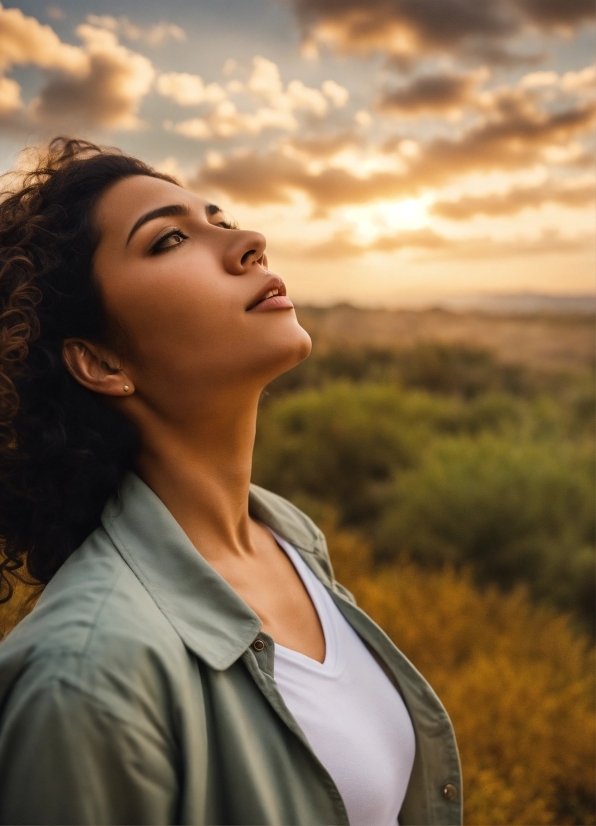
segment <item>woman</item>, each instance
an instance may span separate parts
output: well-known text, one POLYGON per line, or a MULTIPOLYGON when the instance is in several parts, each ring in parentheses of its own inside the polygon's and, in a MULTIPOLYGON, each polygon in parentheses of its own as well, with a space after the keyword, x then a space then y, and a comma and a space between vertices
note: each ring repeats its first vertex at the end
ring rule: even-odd
POLYGON ((263 235, 238 229, 221 210, 135 159, 79 141, 56 138, 44 160, 0 206, 1 393, 0 524, 7 572, 23 564, 33 577, 47 585, 36 607, 0 645, 0 823, 124 824, 456 824, 461 822, 461 783, 457 750, 449 719, 429 685, 334 579, 323 536, 310 519, 281 497, 249 484, 258 399, 265 384, 309 355, 310 339, 300 326, 282 280, 268 269, 263 235))

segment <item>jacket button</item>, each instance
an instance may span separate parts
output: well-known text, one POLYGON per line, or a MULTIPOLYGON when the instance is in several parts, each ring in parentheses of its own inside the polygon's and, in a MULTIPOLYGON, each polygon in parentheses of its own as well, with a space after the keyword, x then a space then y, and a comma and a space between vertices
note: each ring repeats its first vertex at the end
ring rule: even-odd
POLYGON ((253 642, 252 646, 255 651, 259 652, 263 651, 265 647, 265 643, 262 639, 258 638, 253 642))
POLYGON ((443 797, 447 800, 452 801, 457 797, 458 791, 457 787, 451 783, 447 783, 443 786, 442 791, 443 797))

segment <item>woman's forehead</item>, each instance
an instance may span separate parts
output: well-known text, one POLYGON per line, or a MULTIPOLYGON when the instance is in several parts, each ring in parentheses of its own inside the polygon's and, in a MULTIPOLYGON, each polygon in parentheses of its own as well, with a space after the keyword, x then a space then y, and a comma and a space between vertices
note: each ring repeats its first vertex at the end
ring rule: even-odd
POLYGON ((96 216, 100 226, 106 229, 113 227, 122 227, 122 221, 133 222, 146 211, 158 208, 169 204, 178 203, 187 205, 190 209, 202 212, 211 205, 206 199, 175 183, 146 175, 135 175, 123 179, 112 185, 99 199, 96 216))

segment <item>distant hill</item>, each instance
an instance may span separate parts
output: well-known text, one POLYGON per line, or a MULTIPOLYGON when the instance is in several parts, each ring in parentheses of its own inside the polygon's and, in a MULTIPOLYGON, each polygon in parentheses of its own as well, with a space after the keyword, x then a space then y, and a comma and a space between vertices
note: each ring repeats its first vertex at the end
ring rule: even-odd
POLYGON ((572 311, 570 299, 563 307, 559 306, 557 312, 553 303, 547 311, 526 311, 506 312, 480 310, 435 308, 419 310, 403 309, 390 310, 359 308, 346 304, 326 308, 306 306, 297 307, 297 314, 301 323, 312 336, 314 345, 319 353, 338 348, 366 346, 403 349, 425 341, 435 341, 481 347, 492 350, 499 359, 506 362, 521 363, 545 369, 586 369, 594 366, 595 352, 595 324, 593 315, 584 310, 572 311))
POLYGON ((473 295, 441 298, 436 304, 446 309, 461 310, 478 310, 489 313, 528 314, 540 313, 559 314, 563 313, 580 314, 594 314, 596 310, 596 293, 591 293, 571 295, 561 295, 530 293, 517 293, 515 294, 485 295, 473 295))

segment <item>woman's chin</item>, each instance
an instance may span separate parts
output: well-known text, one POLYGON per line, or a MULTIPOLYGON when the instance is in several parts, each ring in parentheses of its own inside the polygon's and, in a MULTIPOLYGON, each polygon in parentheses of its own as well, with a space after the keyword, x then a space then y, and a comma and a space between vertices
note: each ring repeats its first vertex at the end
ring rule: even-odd
POLYGON ((277 376, 293 368, 308 357, 312 348, 312 341, 309 335, 296 321, 290 329, 286 329, 283 336, 276 340, 275 345, 269 348, 267 354, 267 371, 269 375, 268 382, 273 380, 277 376))
POLYGON ((303 360, 310 355, 312 348, 312 340, 308 332, 297 322, 296 323, 297 342, 296 342, 298 353, 298 362, 303 360))

